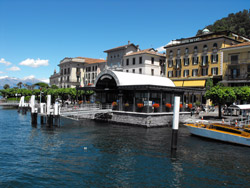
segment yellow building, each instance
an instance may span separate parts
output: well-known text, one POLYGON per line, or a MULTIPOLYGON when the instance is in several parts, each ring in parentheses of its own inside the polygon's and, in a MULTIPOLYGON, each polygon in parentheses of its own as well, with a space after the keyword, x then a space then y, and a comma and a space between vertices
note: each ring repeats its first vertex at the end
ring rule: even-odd
MULTIPOLYGON (((205 88, 206 81, 210 78, 216 83, 222 80, 223 70, 223 59, 222 54, 220 49, 223 48, 228 47, 235 44, 239 44, 250 40, 229 31, 211 32, 207 29, 204 29, 202 34, 194 37, 178 39, 169 43, 169 44, 164 47, 166 50, 166 72, 167 77, 173 81, 177 87, 196 87, 201 89, 205 88)), ((197 100, 201 102, 202 100, 201 95, 196 93, 192 93, 190 98, 187 92, 185 99, 186 103, 192 101, 192 103, 197 100)))
POLYGON ((247 42, 239 44, 233 45, 229 47, 223 48, 221 50, 223 54, 223 62, 224 60, 223 67, 223 79, 222 83, 226 86, 250 86, 250 42, 247 42))

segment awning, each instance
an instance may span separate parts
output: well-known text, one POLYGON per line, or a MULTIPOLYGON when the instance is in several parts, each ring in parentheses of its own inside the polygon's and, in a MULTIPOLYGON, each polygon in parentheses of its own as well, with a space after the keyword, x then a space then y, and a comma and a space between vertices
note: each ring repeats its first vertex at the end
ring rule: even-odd
POLYGON ((190 80, 188 81, 184 81, 183 87, 205 87, 206 80, 190 80))
POLYGON ((174 81, 175 86, 178 87, 183 87, 183 81, 174 81))
POLYGON ((250 104, 245 104, 241 105, 232 105, 227 108, 231 109, 235 109, 246 110, 250 110, 250 104))

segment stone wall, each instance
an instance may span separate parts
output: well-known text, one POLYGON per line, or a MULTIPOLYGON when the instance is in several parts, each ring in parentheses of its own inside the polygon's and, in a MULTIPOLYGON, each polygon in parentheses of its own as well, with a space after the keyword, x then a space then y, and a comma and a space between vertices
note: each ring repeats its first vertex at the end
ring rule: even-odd
MULTIPOLYGON (((169 112, 170 113, 152 113, 148 114, 144 113, 122 112, 112 112, 112 114, 111 119, 107 120, 110 122, 125 124, 139 126, 148 127, 157 127, 168 126, 172 126, 173 117, 173 113, 169 112)), ((183 123, 185 119, 189 118, 191 116, 190 112, 180 112, 180 123, 183 123)))

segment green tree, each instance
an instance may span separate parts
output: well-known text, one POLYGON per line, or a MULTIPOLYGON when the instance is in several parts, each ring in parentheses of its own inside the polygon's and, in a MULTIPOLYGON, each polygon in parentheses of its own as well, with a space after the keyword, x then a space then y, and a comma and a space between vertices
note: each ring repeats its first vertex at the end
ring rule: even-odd
POLYGON ((7 89, 11 87, 7 84, 6 84, 2 87, 5 89, 7 89))
POLYGON ((20 89, 21 88, 23 83, 22 82, 18 82, 17 85, 20 89))
POLYGON ((43 82, 39 82, 32 85, 37 86, 39 86, 41 88, 49 88, 49 85, 43 82))
POLYGON ((232 104, 236 99, 236 95, 233 88, 220 86, 221 85, 217 85, 213 87, 206 91, 205 95, 206 99, 210 99, 215 105, 218 105, 218 115, 220 119, 221 117, 221 106, 225 104, 232 104))

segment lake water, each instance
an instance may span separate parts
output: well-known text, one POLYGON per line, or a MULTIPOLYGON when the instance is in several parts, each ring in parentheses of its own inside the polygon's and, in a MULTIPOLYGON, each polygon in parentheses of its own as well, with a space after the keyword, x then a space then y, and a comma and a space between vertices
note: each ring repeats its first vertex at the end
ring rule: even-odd
POLYGON ((51 129, 43 126, 32 127, 30 123, 30 114, 24 115, 18 114, 16 109, 0 109, 0 187, 73 187, 210 187, 249 187, 250 179, 250 148, 231 144, 204 139, 190 135, 185 127, 181 127, 179 131, 178 148, 175 156, 171 155, 170 145, 171 141, 171 128, 159 128, 147 129, 139 127, 124 126, 112 124, 89 121, 75 122, 77 121, 62 120, 60 127, 51 129))

